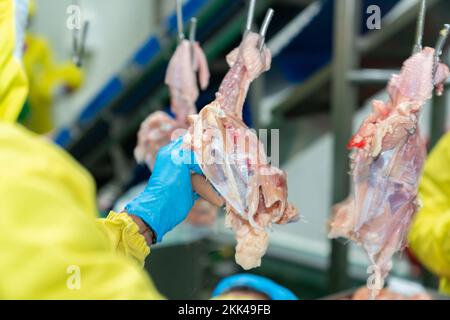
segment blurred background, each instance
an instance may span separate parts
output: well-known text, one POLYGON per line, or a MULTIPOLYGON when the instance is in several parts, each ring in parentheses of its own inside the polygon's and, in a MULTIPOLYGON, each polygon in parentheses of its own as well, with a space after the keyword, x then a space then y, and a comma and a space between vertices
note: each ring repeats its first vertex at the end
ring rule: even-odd
MULTIPOLYGON (((318 298, 366 283, 368 262, 362 250, 352 245, 327 239, 327 226, 332 204, 344 199, 349 191, 347 151, 344 144, 370 110, 368 102, 375 97, 386 99, 385 86, 390 76, 412 52, 419 0, 257 0, 254 30, 258 30, 267 8, 273 7, 275 15, 267 36, 267 43, 274 56, 272 69, 254 82, 245 106, 244 119, 253 128, 280 129, 280 163, 288 176, 289 198, 299 208, 303 218, 300 222, 274 229, 270 237, 270 245, 261 267, 251 272, 269 277, 292 290, 301 298, 318 298), (381 25, 379 29, 371 30, 372 25, 367 23, 373 12, 366 11, 371 4, 380 8, 381 25)), ((169 94, 164 82, 165 69, 177 43, 175 1, 143 0, 82 0, 74 2, 81 7, 81 23, 89 21, 85 39, 67 27, 72 0, 35 0, 31 15, 24 58, 31 83, 29 100, 21 116, 21 122, 36 132, 47 135, 77 158, 95 177, 99 194, 98 203, 102 215, 112 208, 119 208, 141 188, 151 173, 145 166, 137 165, 133 156, 137 132, 142 121, 153 111, 169 109, 169 94), (73 64, 74 37, 84 50, 80 69, 73 64)), ((222 213, 213 226, 201 228, 186 224, 167 235, 166 241, 153 249, 147 267, 159 290, 169 298, 190 299, 207 298, 219 278, 242 271, 234 261, 234 239, 232 233, 224 228, 222 213)), ((212 75, 211 84, 196 103, 199 109, 212 100, 228 68, 224 57, 241 41, 247 10, 247 0, 189 0, 184 2, 183 11, 186 28, 191 17, 198 18, 197 37, 207 56, 212 75)), ((436 288, 436 281, 407 252, 395 258, 391 281, 399 286, 436 288)), ((450 124, 448 95, 434 100, 424 110, 420 121, 431 148, 450 124)), ((429 0, 425 29, 424 45, 434 46, 440 27, 449 20, 450 1, 429 0)))

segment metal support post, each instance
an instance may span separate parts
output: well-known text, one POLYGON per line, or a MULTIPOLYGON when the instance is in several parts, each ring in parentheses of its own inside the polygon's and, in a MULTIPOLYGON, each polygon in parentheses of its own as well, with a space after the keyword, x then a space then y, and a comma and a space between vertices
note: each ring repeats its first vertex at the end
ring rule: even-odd
MULTIPOLYGON (((348 152, 346 145, 352 134, 352 121, 357 102, 357 91, 347 78, 349 71, 357 68, 359 63, 359 56, 356 49, 355 41, 359 35, 361 16, 361 0, 341 0, 335 1, 334 28, 334 50, 332 80, 332 119, 334 138, 334 147, 332 197, 333 204, 344 200, 348 195, 350 190, 349 165, 348 152)), ((337 291, 347 288, 348 284, 348 271, 347 248, 343 243, 332 239, 329 270, 330 290, 337 291)))

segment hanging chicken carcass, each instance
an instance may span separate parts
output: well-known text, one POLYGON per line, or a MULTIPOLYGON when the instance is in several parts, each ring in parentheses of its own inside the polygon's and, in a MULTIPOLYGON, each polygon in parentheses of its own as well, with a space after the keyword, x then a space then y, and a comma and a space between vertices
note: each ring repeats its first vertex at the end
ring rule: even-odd
POLYGON ((198 81, 202 90, 208 87, 210 75, 206 57, 198 42, 191 42, 187 40, 182 40, 176 50, 170 61, 166 72, 165 83, 169 87, 171 102, 171 110, 182 127, 187 127, 187 117, 192 114, 196 114, 197 111, 195 103, 199 96, 198 81))
POLYGON ((198 116, 191 117, 192 125, 185 137, 185 146, 192 149, 206 177, 226 201, 226 224, 234 230, 237 241, 235 260, 246 270, 259 266, 268 246, 268 228, 273 224, 282 224, 295 220, 298 216, 297 210, 287 201, 287 186, 285 173, 279 169, 270 165, 264 151, 264 147, 253 131, 248 128, 242 120, 242 108, 251 82, 270 68, 271 55, 266 46, 260 51, 258 44, 261 38, 258 34, 249 32, 244 38, 241 44, 226 57, 230 68, 221 85, 214 101, 202 109, 198 116))
MULTIPOLYGON (((198 75, 198 81, 201 89, 206 89, 209 83, 210 75, 206 57, 198 42, 193 42, 182 39, 169 63, 166 73, 165 82, 169 87, 171 102, 171 111, 174 115, 175 119, 170 116, 165 112, 161 111, 157 111, 149 115, 141 125, 138 135, 138 142, 134 152, 135 158, 138 163, 145 163, 151 169, 153 169, 157 153, 160 148, 168 144, 173 140, 184 134, 185 130, 178 129, 188 129, 188 116, 197 113, 195 103, 199 95, 199 91, 197 83, 197 73, 198 75)), ((215 222, 217 214, 217 208, 205 200, 198 199, 188 216, 187 221, 193 225, 200 226, 211 225, 215 222)))
POLYGON ((435 87, 438 94, 442 94, 443 84, 449 76, 448 66, 437 62, 434 49, 425 48, 405 61, 399 75, 394 75, 390 81, 387 88, 390 100, 386 103, 376 100, 372 102, 373 109, 349 143, 349 147, 353 150, 350 157, 353 182, 353 194, 344 203, 334 206, 335 214, 331 222, 329 236, 333 238, 344 237, 352 240, 363 247, 378 272, 382 283, 392 266, 391 257, 398 251, 404 248, 407 232, 419 205, 417 199, 418 183, 426 154, 426 144, 420 133, 418 121, 421 109, 432 96, 435 87))
POLYGON ((175 119, 171 118, 167 113, 159 111, 150 114, 142 124, 138 133, 138 141, 134 152, 137 163, 146 163, 152 170, 158 149, 168 144, 173 139, 172 134, 178 129, 186 129, 188 126, 187 120, 189 115, 197 113, 195 103, 199 94, 197 83, 197 71, 201 89, 208 87, 210 75, 207 62, 205 55, 198 42, 192 42, 182 39, 169 63, 166 73, 165 82, 169 87, 171 102, 171 111, 174 115, 175 119))

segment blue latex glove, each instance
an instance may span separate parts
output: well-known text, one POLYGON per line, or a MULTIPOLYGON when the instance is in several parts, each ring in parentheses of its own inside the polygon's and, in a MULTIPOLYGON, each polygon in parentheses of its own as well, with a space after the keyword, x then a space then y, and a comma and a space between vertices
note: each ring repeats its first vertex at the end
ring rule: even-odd
POLYGON ((140 218, 151 228, 155 235, 156 242, 160 242, 165 234, 171 230, 185 219, 193 206, 198 196, 194 191, 191 182, 191 173, 203 174, 195 159, 193 152, 189 150, 182 149, 182 136, 161 149, 157 154, 154 169, 145 190, 129 203, 125 206, 125 211, 140 218))
POLYGON ((213 298, 223 294, 235 288, 247 288, 266 295, 272 300, 298 300, 298 298, 288 289, 277 284, 271 280, 267 278, 260 276, 249 274, 237 274, 225 278, 220 281, 213 292, 212 296, 213 298))

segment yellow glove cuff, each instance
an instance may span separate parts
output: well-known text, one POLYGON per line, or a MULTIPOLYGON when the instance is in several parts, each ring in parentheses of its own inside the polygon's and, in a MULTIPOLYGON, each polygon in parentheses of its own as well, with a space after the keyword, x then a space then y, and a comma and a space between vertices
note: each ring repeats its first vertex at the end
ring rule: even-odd
POLYGON ((144 237, 139 233, 139 229, 137 225, 128 214, 124 213, 119 214, 111 211, 106 219, 100 219, 101 222, 107 230, 108 234, 116 248, 118 253, 132 258, 140 264, 138 265, 144 266, 145 258, 150 254, 150 249, 146 242, 144 237))

